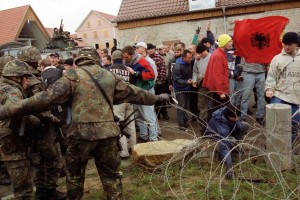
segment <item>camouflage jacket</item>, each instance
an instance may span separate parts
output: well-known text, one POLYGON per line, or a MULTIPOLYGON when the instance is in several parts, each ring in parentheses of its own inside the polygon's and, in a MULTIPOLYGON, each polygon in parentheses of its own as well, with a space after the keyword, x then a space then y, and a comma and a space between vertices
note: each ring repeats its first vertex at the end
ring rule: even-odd
POLYGON ((151 105, 155 103, 157 99, 156 96, 148 92, 133 85, 129 84, 109 71, 103 69, 97 65, 86 62, 86 65, 82 66, 78 69, 71 69, 66 72, 64 76, 51 85, 47 90, 37 94, 32 97, 13 104, 15 105, 4 106, 4 113, 0 113, 8 117, 14 117, 31 113, 38 112, 49 109, 53 105, 61 104, 71 99, 72 109, 72 125, 77 127, 81 131, 73 131, 72 126, 69 132, 67 135, 68 137, 73 136, 86 140, 97 140, 117 136, 119 133, 119 128, 114 121, 114 118, 112 112, 108 103, 94 83, 86 73, 81 68, 87 69, 94 77, 104 89, 111 103, 117 104, 129 102, 139 104, 151 105))
MULTIPOLYGON (((19 85, 15 82, 6 78, 2 77, 1 79, 0 88, 0 101, 2 105, 11 105, 25 98, 26 98, 26 93, 24 89, 19 85)), ((17 132, 20 127, 20 119, 12 119, 14 120, 9 119, 8 120, 4 120, 0 121, 0 127, 3 128, 10 128, 16 130, 17 132)), ((1 139, 1 134, 0 137, 1 139)))
MULTIPOLYGON (((1 79, 0 88, 0 101, 2 105, 8 105, 6 106, 12 105, 17 102, 18 102, 23 99, 26 98, 26 94, 23 88, 15 82, 6 78, 2 77, 1 79)), ((22 139, 18 137, 20 128, 21 127, 22 119, 20 118, 15 118, 13 119, 1 120, 0 123, 0 141, 4 140, 7 136, 9 136, 15 140, 19 140, 22 139)), ((3 151, 1 151, 1 160, 5 161, 14 160, 20 160, 26 158, 26 152, 20 152, 12 151, 12 153, 8 154, 3 153, 3 151)))

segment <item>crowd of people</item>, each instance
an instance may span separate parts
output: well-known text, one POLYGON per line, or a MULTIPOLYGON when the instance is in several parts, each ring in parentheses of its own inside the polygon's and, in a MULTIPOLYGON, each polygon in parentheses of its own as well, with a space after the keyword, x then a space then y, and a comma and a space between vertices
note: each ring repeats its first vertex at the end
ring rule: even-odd
MULTIPOLYGON (((32 180, 36 188, 35 199, 82 199, 86 164, 90 158, 94 158, 101 180, 104 189, 109 199, 122 199, 122 193, 121 172, 119 172, 121 148, 119 144, 120 137, 127 134, 122 134, 122 127, 116 124, 125 124, 123 119, 116 120, 114 116, 118 116, 117 107, 122 109, 122 105, 142 104, 149 105, 165 102, 170 99, 168 94, 154 95, 129 83, 124 79, 101 67, 99 54, 94 48, 85 48, 81 49, 78 56, 73 60, 71 58, 64 61, 64 65, 60 65, 59 53, 51 53, 48 58, 42 60, 38 48, 27 46, 21 49, 16 58, 9 56, 0 57, 2 71, 0 88, 1 94, 1 103, 5 108, 1 111, 3 115, 0 122, 1 180, 1 184, 6 185, 12 184, 15 199, 29 199, 33 190, 32 180), (56 190, 58 179, 61 175, 64 163, 65 159, 65 168, 67 172, 67 193, 56 190), (33 179, 31 177, 30 168, 34 169, 33 179), (113 109, 113 104, 117 104, 113 109)), ((122 52, 112 54, 115 61, 123 59, 122 52)), ((129 72, 125 66, 124 74, 120 72, 124 77, 129 76, 129 72)), ((121 109, 119 115, 120 119, 124 114, 121 109)), ((111 68, 112 71, 119 72, 118 68, 111 68)), ((148 76, 141 71, 140 76, 148 76)))
POLYGON ((169 120, 168 105, 172 94, 178 102, 177 111, 177 121, 179 130, 186 131, 192 119, 198 121, 200 127, 198 136, 208 135, 220 141, 220 159, 226 164, 228 171, 225 177, 232 178, 232 160, 229 152, 233 144, 225 138, 233 137, 240 141, 248 128, 247 115, 253 91, 256 99, 256 120, 260 125, 264 124, 265 98, 273 103, 286 103, 291 105, 293 110, 293 142, 297 135, 297 125, 300 121, 298 110, 299 100, 298 96, 299 72, 297 67, 300 57, 298 50, 299 37, 297 33, 289 32, 282 37, 283 51, 273 59, 271 63, 248 63, 245 59, 234 54, 233 36, 221 34, 216 41, 208 23, 205 38, 199 39, 200 28, 197 28, 188 48, 181 42, 173 44, 161 44, 155 45, 141 41, 129 46, 110 52, 106 49, 97 50, 92 48, 84 48, 75 56, 62 61, 58 53, 51 53, 46 59, 42 59, 38 49, 34 47, 23 47, 16 58, 5 56, 0 57, 1 80, 0 85, 1 98, 0 115, 0 143, 1 161, 0 166, 1 176, 0 183, 4 185, 12 184, 15 199, 30 199, 32 188, 30 169, 34 168, 33 182, 36 189, 35 199, 81 199, 83 195, 84 176, 87 163, 90 158, 94 159, 103 187, 108 199, 122 199, 122 177, 119 170, 120 158, 129 158, 132 147, 137 143, 152 142, 158 141, 161 133, 158 119, 169 120), (64 167, 67 173, 67 194, 56 190, 58 180, 64 167), (189 110, 193 115, 187 115, 189 110))

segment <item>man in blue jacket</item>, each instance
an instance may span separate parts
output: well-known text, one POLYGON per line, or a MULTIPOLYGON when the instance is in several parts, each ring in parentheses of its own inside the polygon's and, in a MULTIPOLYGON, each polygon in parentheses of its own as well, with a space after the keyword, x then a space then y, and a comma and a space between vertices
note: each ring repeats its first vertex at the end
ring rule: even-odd
POLYGON ((177 116, 179 127, 181 130, 185 130, 188 126, 187 121, 187 117, 183 109, 184 109, 188 110, 189 106, 189 101, 190 95, 189 91, 191 91, 193 81, 192 80, 193 67, 192 62, 192 55, 190 51, 188 50, 184 50, 181 57, 176 60, 176 63, 173 70, 173 86, 176 94, 176 98, 178 102, 179 107, 177 110, 177 116))
POLYGON ((206 135, 211 136, 219 142, 219 156, 220 160, 224 163, 227 169, 226 178, 231 180, 233 176, 233 163, 232 158, 230 152, 236 140, 242 140, 244 135, 245 135, 249 126, 247 123, 240 120, 239 117, 241 113, 237 108, 230 104, 226 107, 223 107, 213 112, 212 117, 209 122, 206 131, 206 135))

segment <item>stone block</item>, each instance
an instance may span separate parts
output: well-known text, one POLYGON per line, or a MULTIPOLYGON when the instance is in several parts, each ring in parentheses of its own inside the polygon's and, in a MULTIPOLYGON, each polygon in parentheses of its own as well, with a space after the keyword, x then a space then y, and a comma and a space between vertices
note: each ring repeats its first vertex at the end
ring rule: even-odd
POLYGON ((133 162, 144 167, 149 168, 155 168, 165 162, 169 160, 173 155, 178 153, 185 147, 189 145, 193 142, 192 140, 180 139, 175 139, 177 140, 169 141, 160 141, 144 143, 138 144, 133 146, 132 155, 133 162))

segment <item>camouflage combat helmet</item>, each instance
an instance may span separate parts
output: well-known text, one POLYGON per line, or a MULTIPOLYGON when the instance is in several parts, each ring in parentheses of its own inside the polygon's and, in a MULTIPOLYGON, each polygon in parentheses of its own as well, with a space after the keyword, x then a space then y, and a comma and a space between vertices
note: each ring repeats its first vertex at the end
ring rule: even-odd
POLYGON ((25 62, 38 62, 42 59, 40 53, 40 52, 36 47, 30 46, 25 46, 20 49, 20 50, 17 54, 17 59, 25 62))
POLYGON ((32 75, 30 71, 29 65, 26 63, 22 61, 17 60, 14 60, 7 62, 3 69, 2 74, 2 76, 7 77, 21 77, 25 75, 29 75, 30 76, 32 75))
POLYGON ((79 52, 77 58, 74 60, 75 64, 79 64, 77 63, 84 58, 93 59, 95 63, 100 61, 100 57, 98 53, 95 48, 89 47, 84 47, 86 48, 82 48, 79 52))
POLYGON ((16 59, 12 56, 8 55, 3 55, 5 56, 0 57, 0 76, 1 74, 3 69, 6 63, 8 63, 8 62, 16 59))

